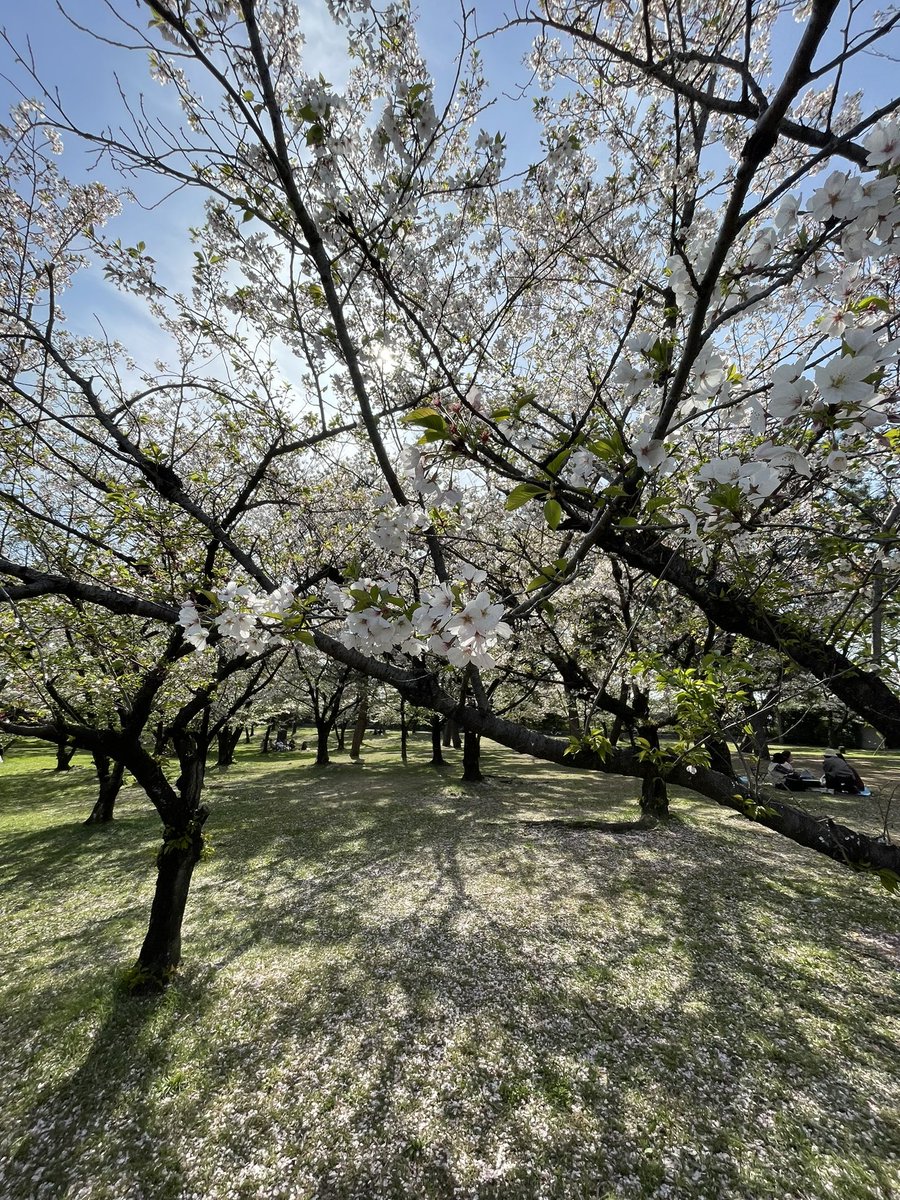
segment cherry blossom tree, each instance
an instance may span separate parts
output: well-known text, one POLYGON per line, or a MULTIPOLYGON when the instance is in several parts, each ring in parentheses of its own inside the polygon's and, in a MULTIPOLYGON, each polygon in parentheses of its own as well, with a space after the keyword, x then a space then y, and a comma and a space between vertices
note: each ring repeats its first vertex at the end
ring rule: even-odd
POLYGON ((709 764, 710 712, 721 727, 726 674, 710 668, 703 690, 688 684, 676 645, 648 657, 646 624, 667 618, 660 603, 623 624, 612 657, 643 664, 643 691, 681 696, 677 747, 617 744, 590 722, 570 745, 498 714, 491 685, 531 631, 549 642, 571 600, 623 571, 678 609, 678 622, 707 628, 720 653, 761 646, 900 745, 900 690, 893 651, 898 573, 896 444, 900 101, 842 92, 869 54, 895 46, 897 15, 838 14, 837 0, 811 0, 793 20, 776 6, 619 4, 600 10, 554 0, 521 10, 495 37, 530 28, 537 137, 527 161, 513 162, 504 130, 490 129, 492 91, 481 70, 474 13, 461 12, 455 73, 433 78, 406 4, 331 3, 351 59, 346 84, 333 87, 306 53, 292 6, 243 0, 200 4, 147 2, 150 28, 123 20, 122 42, 147 53, 154 78, 172 91, 183 118, 159 118, 134 95, 114 129, 82 128, 36 75, 8 130, 3 202, 11 235, 0 249, 7 503, 13 516, 0 558, 6 596, 15 603, 50 594, 179 627, 194 651, 231 639, 251 658, 280 636, 307 642, 340 664, 394 687, 405 700, 521 750, 578 765, 688 786, 840 861, 897 872, 897 851, 747 790, 709 764), (206 215, 191 233, 192 285, 180 291, 145 242, 125 247, 102 229, 124 199, 98 184, 69 184, 54 164, 58 137, 83 139, 138 192, 145 174, 203 195, 206 215), (62 294, 86 263, 144 302, 171 347, 171 363, 138 364, 112 339, 81 336, 65 325, 62 294), (78 564, 20 532, 25 521, 95 552, 78 564))

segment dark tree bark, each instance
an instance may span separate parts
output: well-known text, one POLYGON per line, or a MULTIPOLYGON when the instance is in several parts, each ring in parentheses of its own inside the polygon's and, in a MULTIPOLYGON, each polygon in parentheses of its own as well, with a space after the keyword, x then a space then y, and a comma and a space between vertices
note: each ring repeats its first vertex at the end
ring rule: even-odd
POLYGON ((166 986, 181 960, 181 929, 194 868, 201 856, 203 845, 202 828, 208 814, 206 808, 198 808, 189 820, 167 829, 157 859, 157 878, 148 929, 135 968, 132 990, 138 992, 160 990, 166 986))
POLYGON ((401 761, 406 764, 408 756, 408 728, 406 720, 405 701, 401 696, 400 701, 400 745, 401 761))
POLYGON ((87 825, 102 824, 112 821, 115 803, 124 778, 124 765, 120 762, 113 760, 98 750, 94 750, 92 756, 97 773, 99 790, 97 799, 90 815, 84 823, 87 825))
MULTIPOLYGON (((768 763, 770 756, 768 737, 768 725, 765 714, 755 709, 747 714, 747 723, 750 729, 749 742, 753 752, 760 761, 768 763)), ((746 742, 741 748, 747 749, 746 742)))
POLYGON ((317 738, 317 749, 315 765, 320 766, 324 766, 330 764, 330 758, 328 742, 331 730, 329 724, 320 722, 316 724, 317 738))
MULTIPOLYGON (((568 740, 549 736, 476 707, 465 707, 460 714, 458 699, 445 692, 434 674, 407 670, 368 657, 319 631, 314 635, 320 649, 357 670, 364 670, 402 693, 411 704, 447 715, 457 712, 465 726, 515 750, 562 765, 643 779, 644 767, 633 749, 614 749, 603 756, 586 747, 572 754, 568 740)), ((667 772, 668 783, 705 796, 728 810, 735 811, 801 845, 807 846, 847 867, 900 874, 900 848, 834 822, 828 817, 814 815, 769 796, 762 797, 751 788, 708 768, 698 766, 693 772, 678 764, 667 772)))
POLYGON ((445 718, 442 741, 444 747, 452 747, 456 749, 460 749, 462 745, 459 724, 455 718, 449 716, 445 718))
POLYGON ((368 719, 368 681, 364 679, 360 686, 359 700, 350 751, 350 758, 355 760, 359 758, 368 719))
POLYGON ((463 769, 462 782, 473 783, 483 782, 484 777, 480 768, 480 735, 467 727, 464 732, 463 749, 463 769))
POLYGON ((57 773, 68 772, 71 768, 71 761, 77 748, 74 743, 70 744, 64 740, 56 743, 56 765, 54 769, 57 773))
POLYGON ((443 722, 440 714, 434 713, 431 717, 430 727, 431 731, 432 756, 429 765, 435 767, 443 766, 445 763, 442 752, 442 730, 443 722))
MULTIPOLYGON (((666 783, 656 763, 648 761, 643 764, 643 772, 640 805, 643 819, 651 823, 669 818, 668 795, 666 783)), ((658 731, 654 726, 647 725, 640 728, 640 736, 646 739, 654 750, 660 750, 658 731)))
POLYGON ((173 739, 181 770, 174 789, 168 782, 156 763, 137 752, 136 763, 138 779, 156 805, 164 822, 163 841, 157 856, 157 879, 147 932, 129 982, 130 990, 137 992, 159 991, 165 988, 181 960, 182 924, 193 872, 203 850, 203 828, 209 811, 200 804, 205 777, 207 738, 180 731, 173 739))
POLYGON ((347 722, 342 722, 335 728, 337 729, 336 738, 336 748, 338 752, 343 752, 345 749, 347 726, 348 728, 347 722))
POLYGON ((272 725, 267 725, 261 746, 261 753, 266 754, 270 752, 270 741, 272 729, 272 725))
POLYGON ((640 804, 642 817, 648 821, 654 822, 669 819, 668 795, 666 783, 655 766, 647 763, 642 781, 640 804))
POLYGON ((727 742, 719 737, 712 739, 707 739, 706 746, 710 756, 710 768, 728 777, 734 777, 734 770, 730 751, 727 742))
POLYGON ((217 767, 227 767, 233 765, 235 758, 235 751, 242 731, 240 726, 231 726, 226 724, 218 732, 216 736, 217 742, 217 767))

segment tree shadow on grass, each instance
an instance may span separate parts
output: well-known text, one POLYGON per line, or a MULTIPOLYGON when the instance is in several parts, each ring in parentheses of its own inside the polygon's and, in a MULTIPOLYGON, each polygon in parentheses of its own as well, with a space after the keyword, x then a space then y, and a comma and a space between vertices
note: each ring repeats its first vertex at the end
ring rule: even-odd
MULTIPOLYGON (((457 815, 414 846, 372 854, 367 863, 320 877, 313 888, 285 880, 274 898, 271 875, 253 899, 245 952, 265 941, 280 955, 325 955, 325 964, 300 992, 287 980, 259 1022, 256 1042, 217 1046, 213 1063, 200 1065, 205 1092, 240 1095, 276 1058, 290 1097, 300 1092, 310 1113, 289 1140, 294 1186, 318 1196, 402 1195, 451 1196, 456 1188, 477 1186, 479 1196, 589 1195, 634 1179, 626 1195, 648 1195, 673 1175, 699 1195, 760 1195, 734 1150, 760 1140, 778 1160, 772 1188, 794 1186, 782 1140, 813 1144, 804 1105, 818 1105, 820 1125, 841 1129, 847 1111, 871 1119, 866 1077, 857 1070, 889 1047, 875 1034, 865 1054, 836 1062, 833 1047, 850 1036, 849 1015, 837 996, 823 996, 816 971, 785 959, 774 975, 756 899, 726 882, 735 871, 734 851, 685 830, 666 844, 679 853, 678 867, 658 867, 658 847, 635 849, 605 835, 530 834, 544 858, 536 874, 513 854, 505 857, 507 881, 541 905, 505 913, 472 875, 472 859, 486 848, 477 823, 457 815), (631 925, 588 937, 570 927, 571 896, 592 897, 617 888, 631 897, 631 925), (618 990, 637 971, 648 975, 650 995, 639 996, 618 990), (711 1165, 683 1153, 691 1141, 720 1156, 711 1165), (527 1164, 536 1157, 553 1168, 551 1183, 542 1183, 527 1164), (722 879, 721 907, 710 920, 710 881, 722 879), (821 1040, 808 1035, 814 1024, 828 1023, 831 1034, 821 1040)), ((888 1152, 899 1143, 896 1119, 884 1111, 875 1117, 873 1176, 889 1179, 888 1152)), ((225 1139, 223 1161, 235 1164, 249 1153, 263 1171, 266 1157, 241 1134, 225 1139)), ((795 1167, 802 1186, 816 1188, 825 1179, 807 1161, 795 1167)), ((297 1113, 288 1100, 266 1119, 289 1128, 297 1113)), ((876 992, 859 1020, 878 1017, 876 992)), ((778 919, 796 920, 786 896, 778 919)))
POLYGON ((42 1195, 107 1197, 144 1196, 160 1200, 175 1200, 183 1195, 184 1176, 179 1149, 168 1126, 165 1100, 168 1090, 177 1091, 183 1082, 181 1070, 171 1070, 170 1042, 187 1021, 199 1030, 210 1001, 206 984, 184 980, 165 997, 136 999, 116 987, 93 995, 92 1002, 102 1007, 102 1016, 77 1066, 62 1080, 41 1088, 28 1113, 22 1115, 0 1173, 0 1188, 6 1200, 42 1195))
POLYGON ((155 814, 133 815, 103 825, 85 826, 82 820, 10 833, 3 837, 4 870, 0 880, 0 893, 15 893, 26 884, 30 894, 51 892, 59 886, 60 877, 73 881, 90 878, 98 872, 114 872, 121 876, 122 871, 145 870, 152 861, 148 856, 148 848, 161 834, 161 826, 155 814))
MULTIPOLYGON (((480 1197, 594 1196, 613 1189, 635 1198, 671 1184, 675 1196, 823 1194, 822 1164, 868 1159, 873 1179, 891 1185, 889 1154, 900 1138, 894 1114, 871 1110, 871 1081, 898 1053, 878 1030, 898 998, 890 979, 859 983, 852 1015, 838 977, 779 947, 779 938, 860 964, 834 917, 856 910, 845 873, 748 823, 700 832, 690 824, 628 840, 604 832, 522 827, 518 818, 538 803, 577 813, 588 803, 563 777, 545 781, 540 801, 497 790, 486 807, 443 791, 353 793, 324 778, 295 795, 270 777, 263 811, 258 795, 216 806, 221 854, 198 874, 188 916, 186 954, 218 962, 215 980, 180 979, 160 1008, 114 1007, 95 1035, 84 1063, 59 1087, 45 1090, 25 1126, 32 1130, 47 1112, 51 1134, 20 1144, 15 1161, 23 1169, 43 1156, 66 1186, 92 1167, 93 1113, 85 1112, 83 1093, 97 1091, 96 1112, 118 1132, 132 1180, 153 1197, 189 1192, 342 1197, 417 1195, 440 1200, 462 1190, 480 1197), (190 1085, 170 1112, 161 1086, 186 1023, 194 1027, 190 1085), (162 1167, 147 1162, 140 1128, 169 1140, 162 1167), (805 906, 809 861, 819 868, 824 907, 805 906), (754 873, 780 881, 766 892, 750 885, 754 873), (80 1132, 72 1167, 64 1140, 80 1132), (861 1154, 852 1142, 867 1129, 873 1136, 861 1154), (204 1016, 214 1021, 212 1038, 200 1033, 204 1016), (754 1144, 761 1162, 740 1158, 754 1144)), ((97 1179, 125 1169, 106 1162, 97 1179)))

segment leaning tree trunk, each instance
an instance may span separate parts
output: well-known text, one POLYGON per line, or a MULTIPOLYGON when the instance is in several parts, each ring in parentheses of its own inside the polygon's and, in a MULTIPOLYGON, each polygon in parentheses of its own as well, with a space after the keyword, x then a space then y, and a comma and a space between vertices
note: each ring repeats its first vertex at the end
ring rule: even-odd
POLYGON ((131 990, 139 992, 158 991, 166 986, 181 961, 182 924, 194 868, 203 851, 203 827, 209 811, 200 804, 205 774, 205 747, 192 735, 182 735, 177 746, 181 769, 175 802, 169 806, 162 843, 157 856, 157 879, 148 928, 131 980, 131 990))
POLYGON ((432 714, 431 719, 431 733, 432 755, 429 765, 434 767, 443 766, 445 762, 442 752, 442 729, 443 721, 439 714, 432 714))
POLYGON ((466 728, 464 732, 463 747, 463 769, 462 782, 477 783, 483 781, 484 777, 480 769, 480 735, 466 728))
POLYGON ((84 824, 89 825, 108 823, 113 820, 114 806, 124 778, 124 765, 110 758, 99 751, 93 751, 92 756, 97 774, 99 787, 98 796, 91 813, 84 824))
POLYGON ((323 723, 316 723, 317 737, 317 749, 315 765, 320 766, 328 765, 330 762, 330 757, 328 744, 330 733, 330 727, 327 722, 323 723))
POLYGON ((54 770, 59 773, 70 771, 70 765, 76 749, 76 745, 74 743, 70 745, 65 741, 61 741, 56 744, 56 766, 54 770))
POLYGON ((217 733, 217 767, 227 767, 233 765, 235 760, 235 751, 241 735, 241 727, 236 727, 225 724, 217 733))

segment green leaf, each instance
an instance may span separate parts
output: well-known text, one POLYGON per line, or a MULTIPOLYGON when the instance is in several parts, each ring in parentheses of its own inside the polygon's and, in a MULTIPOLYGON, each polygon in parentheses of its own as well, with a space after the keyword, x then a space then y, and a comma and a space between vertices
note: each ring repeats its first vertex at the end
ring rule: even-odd
POLYGON ((874 308, 886 312, 890 312, 890 304, 885 298, 874 295, 869 295, 855 302, 850 306, 852 311, 861 312, 874 308))
POLYGON ((604 461, 620 461, 624 458, 625 450, 621 437, 616 433, 607 438, 600 438, 590 443, 590 448, 595 455, 604 461))
POLYGON ((629 516, 621 518, 618 522, 618 527, 626 529, 635 528, 640 524, 636 518, 629 516))
POLYGON ((548 473, 555 476, 564 464, 572 452, 572 448, 568 447, 560 452, 547 464, 546 469, 548 473))
POLYGON ((404 415, 401 419, 401 423, 426 429, 442 435, 447 435, 447 426, 444 416, 433 407, 420 407, 404 415))
POLYGON ((546 502, 544 506, 544 515, 549 527, 553 530, 557 529, 562 518, 562 507, 556 499, 550 498, 546 502))
POLYGON ((546 488, 532 483, 522 483, 517 485, 507 497, 504 508, 508 511, 514 511, 538 496, 546 494, 546 488))
POLYGON ((547 584, 560 581, 564 576, 567 565, 567 559, 561 558, 548 565, 541 568, 539 575, 530 581, 526 587, 526 593, 535 590, 547 584))

